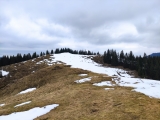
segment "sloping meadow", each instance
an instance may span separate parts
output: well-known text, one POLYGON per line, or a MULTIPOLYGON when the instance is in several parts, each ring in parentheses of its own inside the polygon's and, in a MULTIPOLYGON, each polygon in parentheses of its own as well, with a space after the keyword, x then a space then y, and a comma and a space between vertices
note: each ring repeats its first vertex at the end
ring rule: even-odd
MULTIPOLYGON (((44 58, 38 58, 32 61, 32 60, 14 65, 4 67, 5 70, 10 72, 9 76, 1 79, 3 82, 8 80, 7 85, 3 86, 0 90, 0 117, 4 115, 9 115, 16 112, 22 112, 30 110, 37 107, 44 107, 48 105, 56 104, 58 106, 56 108, 52 109, 43 115, 37 116, 36 120, 62 120, 66 119, 71 120, 98 120, 96 119, 105 120, 116 120, 114 119, 123 120, 125 119, 130 120, 140 119, 155 120, 160 120, 160 99, 151 98, 143 94, 138 92, 132 91, 133 87, 123 87, 118 85, 113 79, 114 76, 109 76, 105 74, 95 73, 88 69, 88 70, 81 69, 76 67, 76 60, 75 63, 75 69, 73 64, 71 67, 69 64, 63 64, 65 61, 60 62, 56 56, 48 57, 50 56, 45 56, 45 59, 49 59, 47 62, 43 62, 44 58), (105 81, 109 85, 101 86, 97 86, 93 85, 105 81), (24 92, 27 88, 29 92, 24 92), (49 66, 47 63, 49 61, 49 66)), ((85 63, 86 59, 82 61, 87 69, 91 67, 85 63)), ((66 61, 73 63, 73 61, 66 57, 66 61)), ((94 64, 98 66, 98 64, 94 64)), ((89 62, 92 63, 92 61, 89 62)))

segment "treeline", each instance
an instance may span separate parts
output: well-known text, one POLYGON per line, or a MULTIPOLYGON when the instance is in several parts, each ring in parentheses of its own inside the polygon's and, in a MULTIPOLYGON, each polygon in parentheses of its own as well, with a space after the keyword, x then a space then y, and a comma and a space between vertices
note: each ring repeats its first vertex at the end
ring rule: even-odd
POLYGON ((61 53, 68 52, 72 54, 76 54, 85 55, 94 55, 99 54, 99 52, 95 53, 88 50, 89 51, 83 50, 78 50, 80 51, 76 50, 73 50, 69 48, 60 48, 62 49, 57 48, 55 51, 55 54, 61 53))
MULTIPOLYGON (((134 56, 134 55, 131 50, 130 53, 124 53, 123 50, 119 53, 118 53, 114 50, 106 50, 103 55, 103 59, 104 63, 110 64, 113 66, 123 66, 124 68, 128 68, 132 70, 136 70, 138 73, 138 75, 144 78, 149 78, 153 79, 160 80, 160 57, 153 57, 147 56, 145 53, 143 57, 141 56, 134 56)), ((52 51, 41 52, 38 55, 35 51, 32 55, 30 53, 22 55, 19 53, 15 56, 8 56, 4 55, 1 59, 0 57, 0 67, 12 64, 21 62, 35 58, 39 57, 40 56, 52 54, 56 54, 61 53, 68 52, 72 54, 89 55, 99 55, 99 52, 95 53, 88 50, 89 51, 83 50, 73 50, 69 48, 60 48, 62 49, 57 48, 55 51, 51 50, 52 51)))
POLYGON ((125 53, 122 51, 121 50, 120 54, 113 50, 109 50, 106 52, 105 50, 103 57, 103 59, 104 63, 111 64, 113 66, 123 66, 124 68, 128 68, 132 70, 136 70, 138 73, 138 75, 144 78, 149 78, 157 80, 160 80, 160 57, 153 57, 147 56, 144 52, 144 56, 143 57, 141 56, 134 56, 134 55, 131 50, 130 53, 125 53))
POLYGON ((0 67, 3 66, 9 65, 12 64, 21 62, 35 58, 40 57, 38 56, 42 56, 50 53, 48 51, 47 49, 46 53, 42 52, 39 54, 38 55, 35 51, 32 55, 30 53, 22 55, 19 53, 15 56, 14 55, 12 56, 8 56, 4 55, 1 59, 0 57, 0 67))
POLYGON ((15 56, 8 56, 4 55, 1 59, 0 57, 0 67, 3 66, 9 65, 12 64, 21 62, 32 59, 36 58, 40 56, 52 54, 56 53, 55 54, 67 52, 74 54, 89 55, 95 55, 100 53, 98 52, 99 53, 94 53, 90 51, 81 50, 77 51, 79 50, 73 50, 69 48, 60 48, 62 49, 57 48, 55 51, 55 53, 53 50, 49 51, 47 50, 46 52, 42 52, 39 54, 38 55, 35 51, 32 55, 30 53, 22 55, 19 53, 15 56))

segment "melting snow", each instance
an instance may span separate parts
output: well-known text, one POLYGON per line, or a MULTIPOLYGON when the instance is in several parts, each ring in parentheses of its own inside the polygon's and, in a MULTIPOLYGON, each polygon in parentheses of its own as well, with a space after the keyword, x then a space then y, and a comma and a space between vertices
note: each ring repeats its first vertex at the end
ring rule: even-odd
POLYGON ((34 90, 36 90, 36 88, 30 88, 28 89, 27 89, 23 91, 22 91, 19 93, 17 94, 22 94, 30 92, 34 90))
POLYGON ((87 78, 85 78, 78 80, 74 81, 77 83, 83 83, 87 81, 90 81, 91 79, 91 77, 87 78))
POLYGON ((122 78, 117 80, 116 78, 114 79, 116 83, 120 86, 132 87, 135 88, 131 91, 135 91, 140 92, 144 94, 149 96, 150 97, 160 98, 160 81, 152 80, 148 79, 132 78, 128 78, 122 77, 122 78))
POLYGON ((110 81, 104 81, 99 83, 95 83, 92 85, 99 86, 113 86, 112 82, 110 81))
POLYGON ((75 68, 80 68, 86 70, 93 71, 91 72, 106 74, 110 76, 117 75, 115 76, 119 76, 117 72, 118 70, 120 71, 121 69, 112 68, 106 67, 102 67, 100 64, 96 63, 92 60, 87 58, 89 56, 87 55, 83 55, 73 54, 67 53, 64 53, 60 54, 53 54, 55 55, 50 57, 54 59, 51 61, 60 61, 65 63, 69 65, 73 65, 70 67, 75 68))
MULTIPOLYGON (((53 54, 55 55, 50 57, 54 59, 51 60, 55 62, 58 61, 60 61, 67 64, 67 65, 71 65, 71 67, 76 68, 78 68, 91 71, 97 73, 107 74, 107 75, 116 77, 119 79, 114 78, 113 81, 116 81, 117 84, 121 86, 128 86, 136 88, 133 90, 139 92, 140 92, 151 97, 160 98, 160 81, 158 81, 147 79, 131 78, 132 76, 128 74, 127 75, 127 71, 121 69, 115 68, 104 67, 97 63, 96 63, 90 59, 87 58, 88 55, 80 55, 67 53, 64 53, 60 54, 53 54)), ((94 85, 99 85, 104 84, 108 86, 112 86, 113 85, 109 82, 105 82, 98 84, 98 83, 94 85)), ((77 82, 79 83, 78 80, 77 82)))
POLYGON ((79 76, 87 76, 89 74, 79 74, 79 76))
POLYGON ((2 70, 1 69, 2 73, 2 76, 5 76, 9 74, 9 72, 2 70))
POLYGON ((60 62, 52 60, 53 56, 50 60, 46 59, 43 60, 36 63, 37 64, 45 63, 49 65, 47 66, 50 66, 56 63, 57 64, 63 64, 60 62))
POLYGON ((114 88, 105 88, 105 90, 114 90, 114 88))
POLYGON ((0 107, 4 106, 6 104, 0 104, 0 107))
POLYGON ((22 106, 23 105, 31 103, 31 101, 27 101, 27 102, 22 103, 15 106, 14 107, 22 106))
POLYGON ((117 69, 117 71, 116 72, 120 75, 118 76, 130 78, 131 77, 128 73, 127 75, 127 71, 121 69, 117 69))
POLYGON ((58 106, 60 105, 56 104, 52 104, 54 105, 49 105, 42 107, 36 107, 31 109, 27 111, 20 112, 16 112, 8 115, 4 115, 0 116, 0 120, 23 120, 21 119, 26 120, 31 120, 35 119, 35 118, 45 114, 49 112, 51 112, 49 111, 57 107, 58 106))

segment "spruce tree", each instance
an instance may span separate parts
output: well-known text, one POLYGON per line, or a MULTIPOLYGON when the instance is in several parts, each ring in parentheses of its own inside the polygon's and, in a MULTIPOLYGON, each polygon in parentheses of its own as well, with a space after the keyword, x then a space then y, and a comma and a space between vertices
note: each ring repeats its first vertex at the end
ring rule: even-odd
POLYGON ((43 53, 41 51, 40 56, 43 56, 43 53))
POLYGON ((51 52, 52 55, 54 53, 52 49, 51 52))
POLYGON ((107 50, 106 63, 111 64, 111 54, 109 49, 107 50))
POLYGON ((49 51, 47 49, 46 54, 47 55, 49 55, 49 51))
POLYGON ((103 57, 103 62, 106 63, 107 63, 107 54, 105 50, 103 57))
POLYGON ((60 51, 58 47, 55 51, 55 55, 56 54, 60 53, 60 51))

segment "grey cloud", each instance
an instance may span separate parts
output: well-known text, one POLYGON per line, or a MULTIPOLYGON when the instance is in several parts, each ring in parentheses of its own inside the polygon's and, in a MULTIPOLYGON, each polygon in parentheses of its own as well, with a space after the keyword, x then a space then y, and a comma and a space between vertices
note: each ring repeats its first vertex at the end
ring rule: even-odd
MULTIPOLYGON (((159 44, 160 46, 160 33, 159 35, 160 27, 160 14, 159 16, 160 7, 159 9, 160 4, 159 0, 146 1, 144 0, 139 1, 135 0, 130 1, 126 0, 118 1, 119 0, 114 1, 106 0, 81 1, 69 0, 70 1, 60 0, 56 1, 48 0, 44 1, 40 0, 34 0, 23 1, 19 0, 11 1, 12 0, 6 1, 1 0, 0 3, 0 49, 9 47, 12 48, 19 49, 19 50, 23 47, 27 49, 33 49, 35 50, 52 48, 59 47, 59 43, 66 42, 70 43, 74 40, 77 44, 83 42, 87 42, 90 49, 99 49, 103 46, 109 46, 113 45, 118 46, 119 43, 124 43, 130 45, 135 43, 144 47, 150 47, 154 48, 155 52, 160 51, 159 44), (17 30, 5 29, 5 28, 9 23, 12 18, 24 18, 26 17, 32 22, 39 26, 41 29, 37 35, 46 35, 47 37, 54 38, 53 40, 39 40, 42 36, 34 37, 30 37, 26 34, 20 36, 18 32, 14 32, 17 30), (137 35, 127 33, 116 38, 112 37, 111 33, 105 31, 109 28, 105 28, 102 26, 108 26, 113 29, 117 29, 116 23, 120 24, 123 23, 129 23, 135 26, 137 31, 137 35), (53 24, 62 26, 68 28, 70 32, 64 32, 60 30, 52 29, 51 26, 47 27, 35 22, 39 19, 46 19, 49 24, 53 24)), ((81 48, 85 47, 82 45, 77 45, 77 47, 81 48)), ((149 53, 153 51, 145 51, 149 53)), ((38 31, 33 30, 34 33, 38 31)), ((121 32, 120 30, 115 32, 121 32)), ((138 50, 144 52, 140 49, 138 50)))

